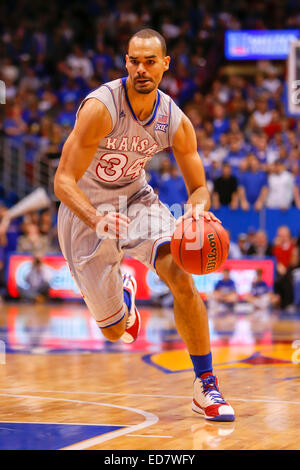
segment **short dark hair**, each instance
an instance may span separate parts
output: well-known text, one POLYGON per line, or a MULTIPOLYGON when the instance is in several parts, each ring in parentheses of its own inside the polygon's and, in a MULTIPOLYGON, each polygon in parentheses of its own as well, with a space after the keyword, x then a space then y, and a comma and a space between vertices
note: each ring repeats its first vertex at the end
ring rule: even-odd
POLYGON ((136 37, 141 38, 147 38, 156 37, 160 42, 163 56, 167 56, 167 49, 166 42, 163 36, 157 31, 149 28, 145 28, 136 32, 129 40, 129 44, 132 39, 136 37))

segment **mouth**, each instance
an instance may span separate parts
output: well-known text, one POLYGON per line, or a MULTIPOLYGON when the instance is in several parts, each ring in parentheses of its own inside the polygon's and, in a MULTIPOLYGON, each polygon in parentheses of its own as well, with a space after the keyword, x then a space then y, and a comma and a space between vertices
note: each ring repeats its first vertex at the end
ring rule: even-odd
POLYGON ((139 78, 135 80, 136 83, 143 86, 144 85, 146 85, 151 82, 149 81, 151 80, 143 78, 139 78))

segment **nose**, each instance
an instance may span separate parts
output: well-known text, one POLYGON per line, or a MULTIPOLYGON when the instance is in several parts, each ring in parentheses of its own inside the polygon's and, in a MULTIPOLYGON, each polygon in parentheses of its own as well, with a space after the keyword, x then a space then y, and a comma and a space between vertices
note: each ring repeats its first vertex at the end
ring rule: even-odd
POLYGON ((142 62, 141 61, 138 65, 137 70, 138 74, 139 72, 140 74, 145 72, 145 68, 142 62))

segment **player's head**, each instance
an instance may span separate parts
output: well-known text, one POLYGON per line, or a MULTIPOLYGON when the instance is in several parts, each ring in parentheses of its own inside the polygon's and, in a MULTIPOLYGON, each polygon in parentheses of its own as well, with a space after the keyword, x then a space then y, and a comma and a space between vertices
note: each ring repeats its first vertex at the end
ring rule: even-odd
POLYGON ((126 66, 131 84, 136 92, 143 94, 148 94, 155 90, 158 86, 162 78, 164 72, 169 69, 170 58, 167 54, 165 39, 157 31, 150 29, 143 29, 133 35, 129 41, 128 49, 128 53, 126 56, 126 66))

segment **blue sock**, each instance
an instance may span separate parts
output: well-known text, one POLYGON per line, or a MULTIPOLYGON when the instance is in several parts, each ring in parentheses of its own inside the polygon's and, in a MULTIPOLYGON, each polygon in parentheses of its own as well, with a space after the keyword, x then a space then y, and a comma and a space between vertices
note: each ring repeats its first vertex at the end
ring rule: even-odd
POLYGON ((124 301, 128 309, 128 311, 130 311, 132 304, 131 296, 127 290, 123 289, 123 295, 124 301))
POLYGON ((203 374, 207 372, 212 372, 212 356, 211 351, 209 354, 205 355, 190 355, 193 364, 196 377, 200 377, 203 374))

